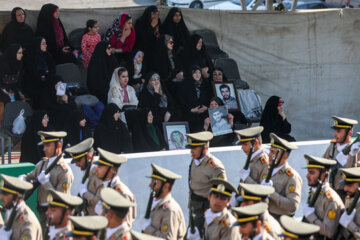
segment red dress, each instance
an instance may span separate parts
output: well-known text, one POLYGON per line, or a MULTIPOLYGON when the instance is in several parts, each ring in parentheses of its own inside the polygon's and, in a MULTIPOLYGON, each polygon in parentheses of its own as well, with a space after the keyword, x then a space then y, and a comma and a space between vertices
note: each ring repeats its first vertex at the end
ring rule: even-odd
POLYGON ((116 49, 120 49, 120 47, 123 51, 124 52, 131 52, 135 43, 135 30, 132 26, 130 35, 125 39, 124 43, 123 43, 119 40, 120 41, 116 41, 117 37, 117 33, 112 36, 110 40, 110 43, 112 47, 116 49))
POLYGON ((101 36, 98 34, 91 34, 87 33, 83 35, 81 45, 82 53, 82 57, 84 68, 87 69, 92 55, 97 44, 97 43, 101 41, 101 36))

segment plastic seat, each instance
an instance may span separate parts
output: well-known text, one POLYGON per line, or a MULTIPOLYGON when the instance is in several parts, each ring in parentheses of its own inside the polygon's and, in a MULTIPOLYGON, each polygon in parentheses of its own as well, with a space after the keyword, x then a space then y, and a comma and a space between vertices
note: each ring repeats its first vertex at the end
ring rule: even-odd
POLYGON ((62 64, 56 65, 56 74, 62 77, 63 81, 64 82, 68 84, 67 88, 68 87, 75 87, 75 86, 79 87, 82 85, 81 80, 81 75, 78 66, 73 63, 66 63, 62 64))
POLYGON ((72 31, 69 35, 69 42, 71 46, 78 50, 81 50, 81 44, 82 38, 84 34, 84 28, 80 28, 72 31))
POLYGON ((206 45, 206 49, 209 55, 212 59, 227 58, 228 58, 228 54, 222 50, 220 48, 214 31, 207 29, 200 29, 202 30, 198 30, 194 31, 194 32, 202 37, 204 42, 206 45))
POLYGON ((224 59, 216 59, 215 62, 215 67, 219 67, 222 68, 225 74, 228 81, 235 81, 236 87, 239 89, 249 89, 249 87, 248 83, 242 80, 241 79, 237 64, 235 60, 230 58, 226 58, 224 59))
POLYGON ((12 143, 12 138, 21 138, 23 134, 14 134, 12 131, 13 123, 15 119, 19 114, 22 109, 24 109, 24 115, 25 121, 28 119, 32 116, 33 112, 30 105, 26 102, 18 101, 14 101, 16 102, 11 102, 6 104, 4 110, 4 117, 2 126, 0 139, 1 141, 1 148, 2 162, 4 165, 5 144, 4 146, 5 139, 7 148, 9 163, 11 163, 11 152, 13 144, 12 143))
POLYGON ((260 122, 263 110, 262 107, 259 95, 253 90, 251 89, 242 90, 244 89, 238 89, 238 95, 241 107, 242 112, 247 120, 248 122, 253 123, 260 122))

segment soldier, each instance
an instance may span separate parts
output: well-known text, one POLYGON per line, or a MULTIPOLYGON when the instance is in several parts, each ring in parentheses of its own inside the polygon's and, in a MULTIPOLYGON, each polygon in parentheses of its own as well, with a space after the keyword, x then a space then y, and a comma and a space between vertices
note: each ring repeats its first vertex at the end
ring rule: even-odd
POLYGON ((91 167, 93 156, 93 151, 92 147, 94 142, 94 138, 88 138, 78 144, 71 147, 65 149, 65 152, 69 153, 72 158, 71 164, 76 164, 77 168, 78 167, 83 171, 85 171, 89 166, 90 165, 91 167))
POLYGON ((130 228, 126 221, 126 217, 129 211, 129 207, 134 207, 136 204, 125 198, 121 194, 115 190, 111 188, 106 188, 102 190, 100 195, 103 202, 103 213, 108 221, 108 225, 106 229, 106 235, 105 240, 113 240, 120 239, 127 240, 131 239, 130 228))
POLYGON ((143 232, 150 235, 164 238, 170 240, 176 240, 183 239, 186 233, 186 226, 184 217, 181 208, 174 198, 172 197, 171 192, 175 180, 181 178, 181 176, 169 170, 151 163, 152 169, 151 182, 149 187, 155 190, 155 198, 153 199, 149 220, 143 217, 141 220, 140 225, 143 232))
POLYGON ((237 219, 233 226, 239 226, 239 230, 241 235, 241 239, 248 240, 246 239, 267 240, 274 240, 266 231, 263 226, 263 215, 268 206, 266 203, 258 203, 252 205, 241 207, 232 208, 233 213, 237 219))
POLYGON ((309 193, 309 201, 303 208, 303 212, 304 216, 309 223, 316 224, 321 228, 317 239, 332 239, 338 230, 339 219, 341 213, 344 209, 344 204, 339 196, 330 186, 328 182, 328 174, 330 167, 336 165, 336 161, 307 155, 305 154, 305 158, 307 161, 307 168, 308 172, 306 176, 308 181, 308 185, 312 188, 309 193), (309 206, 310 202, 314 201, 313 197, 317 198, 313 206, 309 206), (317 188, 321 188, 319 195, 315 195, 317 188))
POLYGON ((39 214, 41 227, 42 225, 43 234, 45 237, 45 232, 47 221, 46 213, 47 208, 45 206, 47 203, 48 190, 52 189, 69 194, 74 178, 73 174, 71 169, 63 159, 62 156, 62 139, 68 134, 65 132, 47 132, 39 131, 38 134, 41 138, 42 144, 44 145, 43 150, 44 150, 45 158, 37 163, 36 168, 25 176, 25 181, 37 181, 41 184, 38 190, 38 201, 37 210, 39 214), (59 159, 55 167, 51 171, 51 172, 45 175, 45 171, 56 159, 59 159))
POLYGON ((358 166, 357 158, 357 154, 359 147, 358 145, 355 145, 349 154, 345 155, 342 151, 349 145, 351 141, 351 137, 353 130, 353 125, 359 124, 357 120, 345 118, 341 118, 333 115, 334 124, 331 128, 335 130, 333 134, 334 138, 331 142, 329 146, 323 156, 323 158, 337 160, 337 166, 332 167, 330 175, 329 182, 331 186, 340 196, 344 201, 346 194, 343 189, 343 185, 339 183, 343 180, 341 175, 338 171, 339 168, 349 168, 358 166))
POLYGON ((256 183, 260 184, 262 180, 263 176, 268 170, 268 157, 265 151, 262 147, 261 133, 263 130, 263 126, 259 126, 255 127, 242 130, 236 130, 235 133, 237 134, 238 138, 241 143, 242 149, 246 155, 251 154, 249 167, 248 169, 244 169, 244 168, 240 170, 240 181, 242 182, 255 184, 256 183), (251 153, 250 152, 250 148, 253 148, 251 153))
POLYGON ((344 189, 347 194, 345 205, 347 210, 342 214, 339 221, 341 225, 353 235, 357 232, 360 233, 360 205, 359 198, 355 199, 356 195, 359 196, 360 192, 360 168, 344 168, 339 171, 344 174, 344 178, 342 184, 344 185, 344 189), (354 209, 349 209, 350 213, 347 212, 351 205, 356 202, 354 209))
MULTIPOLYGON (((126 157, 109 152, 98 147, 99 159, 93 163, 97 166, 92 170, 91 169, 90 175, 87 181, 81 184, 80 183, 79 193, 87 202, 87 212, 91 215, 101 215, 103 210, 102 203, 100 197, 100 193, 103 188, 110 187, 116 190, 124 197, 135 203, 135 197, 128 187, 119 179, 118 172, 121 165, 127 161, 126 157)), ((127 222, 131 228, 132 223, 136 216, 136 210, 135 206, 131 207, 127 216, 127 222)))
POLYGON ((83 200, 80 197, 74 196, 53 190, 49 190, 48 201, 48 208, 46 212, 48 219, 49 228, 48 230, 49 234, 48 235, 50 240, 63 240, 67 239, 66 233, 71 230, 71 224, 69 218, 73 213, 74 208, 82 204, 83 200))
MULTIPOLYGON (((271 141, 271 145, 269 155, 269 160, 271 165, 275 160, 275 165, 272 165, 273 169, 271 176, 271 180, 267 183, 265 179, 261 183, 263 185, 269 185, 275 187, 275 193, 270 195, 269 207, 269 211, 275 219, 279 220, 280 215, 286 215, 293 216, 300 203, 301 199, 302 180, 299 174, 288 164, 288 159, 291 151, 298 148, 285 140, 272 133, 270 135, 271 141)), ((268 176, 263 176, 265 178, 268 176)))
POLYGON ((226 179, 225 169, 223 163, 218 159, 209 153, 209 142, 213 137, 213 133, 205 131, 191 134, 187 134, 188 139, 188 143, 187 147, 191 149, 192 160, 190 164, 188 180, 189 184, 189 207, 195 216, 194 223, 201 235, 204 224, 204 213, 209 207, 208 195, 212 185, 209 180, 213 178, 217 178, 226 179))
POLYGON ((96 240, 99 233, 99 231, 104 230, 108 224, 108 223, 107 219, 103 216, 70 216, 69 218, 72 224, 72 230, 67 233, 66 235, 67 237, 71 237, 72 240, 96 240))
MULTIPOLYGON (((237 202, 238 202, 240 207, 251 205, 258 203, 263 202, 268 204, 269 200, 269 196, 275 192, 274 188, 270 186, 265 186, 257 184, 252 184, 240 183, 240 194, 237 198, 237 202)), ((269 213, 268 209, 266 209, 263 215, 264 221, 264 227, 267 232, 275 239, 280 239, 279 237, 282 233, 282 229, 278 221, 269 213)))
MULTIPOLYGON (((212 185, 208 198, 210 203, 210 207, 205 213, 205 220, 203 239, 212 240, 227 240, 225 239, 233 240, 240 239, 239 230, 232 225, 237 221, 227 208, 229 205, 231 196, 233 192, 237 192, 236 188, 232 186, 232 184, 224 180, 220 179, 211 179, 210 181, 212 185)), ((191 233, 191 229, 189 227, 187 234, 187 240, 200 240, 200 234, 197 228, 195 226, 195 234, 191 233)))
POLYGON ((320 227, 316 225, 297 221, 293 218, 285 215, 280 217, 280 221, 282 228, 283 226, 284 232, 284 240, 293 240, 298 239, 305 240, 314 239, 313 235, 320 231, 320 227))
POLYGON ((5 225, 1 227, 0 232, 0 239, 5 240, 25 240, 29 239, 36 240, 42 240, 43 238, 40 224, 37 218, 33 212, 26 204, 23 198, 24 192, 33 188, 32 184, 22 180, 18 178, 13 177, 2 174, 0 174, 2 180, 0 186, 0 199, 2 202, 2 206, 6 209, 5 220, 5 225), (7 225, 11 230, 5 230, 7 225), (12 220, 12 214, 16 214, 13 219, 12 220), (15 212, 13 213, 14 207, 16 208, 15 212))

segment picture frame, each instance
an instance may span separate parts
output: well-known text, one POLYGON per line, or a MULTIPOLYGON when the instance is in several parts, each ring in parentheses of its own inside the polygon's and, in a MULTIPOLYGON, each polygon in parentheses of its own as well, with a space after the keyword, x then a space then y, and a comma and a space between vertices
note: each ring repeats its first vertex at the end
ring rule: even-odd
POLYGON ((220 98, 223 102, 229 112, 241 111, 241 108, 239 98, 237 92, 236 86, 234 81, 228 81, 226 82, 213 82, 213 87, 214 95, 220 98), (227 100, 225 100, 226 98, 225 97, 227 96, 227 100))
POLYGON ((186 145, 188 144, 186 134, 189 133, 189 126, 187 121, 183 121, 185 122, 163 122, 162 124, 163 126, 164 138, 168 146, 168 150, 173 150, 186 149, 186 145))
POLYGON ((228 109, 224 106, 220 106, 215 108, 210 108, 208 109, 211 127, 212 132, 214 136, 217 136, 232 133, 233 131, 228 119, 228 109))

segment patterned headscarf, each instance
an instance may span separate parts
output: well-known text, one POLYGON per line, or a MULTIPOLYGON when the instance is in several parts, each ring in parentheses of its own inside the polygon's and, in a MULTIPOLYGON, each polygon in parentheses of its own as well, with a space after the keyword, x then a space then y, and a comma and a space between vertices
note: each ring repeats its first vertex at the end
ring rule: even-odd
POLYGON ((111 28, 110 28, 106 31, 104 40, 109 42, 111 38, 112 38, 114 34, 118 34, 117 35, 116 41, 118 42, 120 39, 122 35, 123 27, 125 23, 126 19, 130 19, 131 18, 130 14, 123 12, 124 13, 120 13, 119 15, 114 21, 111 28))

